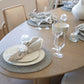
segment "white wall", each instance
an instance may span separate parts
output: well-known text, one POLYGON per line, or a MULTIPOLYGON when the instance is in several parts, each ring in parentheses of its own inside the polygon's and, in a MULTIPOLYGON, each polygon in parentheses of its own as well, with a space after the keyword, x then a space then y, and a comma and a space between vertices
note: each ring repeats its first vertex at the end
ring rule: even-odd
POLYGON ((1 29, 1 25, 4 20, 3 18, 3 14, 2 9, 5 8, 9 7, 20 4, 24 5, 26 11, 26 15, 28 18, 28 13, 34 9, 35 8, 36 8, 35 0, 1 0, 0 3, 0 27, 1 29))

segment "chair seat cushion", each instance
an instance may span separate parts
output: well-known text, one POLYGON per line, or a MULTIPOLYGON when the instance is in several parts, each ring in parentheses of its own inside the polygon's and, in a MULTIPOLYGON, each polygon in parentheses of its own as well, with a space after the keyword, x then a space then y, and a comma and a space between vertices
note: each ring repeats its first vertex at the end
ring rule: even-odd
POLYGON ((84 84, 84 68, 83 68, 76 70, 69 73, 66 73, 63 78, 61 84, 84 84))

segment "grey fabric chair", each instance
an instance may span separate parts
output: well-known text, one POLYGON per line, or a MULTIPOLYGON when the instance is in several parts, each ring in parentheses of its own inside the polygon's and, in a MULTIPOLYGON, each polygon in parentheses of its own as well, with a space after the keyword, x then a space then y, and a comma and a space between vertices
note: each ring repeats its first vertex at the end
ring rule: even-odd
POLYGON ((69 73, 66 73, 63 78, 61 82, 61 84, 84 84, 84 68, 80 68, 80 69, 73 71, 69 73))

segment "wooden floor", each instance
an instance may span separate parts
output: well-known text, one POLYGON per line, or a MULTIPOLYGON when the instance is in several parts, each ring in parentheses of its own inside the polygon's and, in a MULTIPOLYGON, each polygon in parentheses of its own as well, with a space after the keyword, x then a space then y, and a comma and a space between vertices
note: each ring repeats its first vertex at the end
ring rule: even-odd
MULTIPOLYGON (((0 75, 0 84, 33 84, 33 80, 27 80, 15 79, 7 77, 1 74, 0 75)), ((60 82, 62 78, 62 76, 58 76, 56 77, 52 77, 51 80, 51 84, 62 84, 60 82)))

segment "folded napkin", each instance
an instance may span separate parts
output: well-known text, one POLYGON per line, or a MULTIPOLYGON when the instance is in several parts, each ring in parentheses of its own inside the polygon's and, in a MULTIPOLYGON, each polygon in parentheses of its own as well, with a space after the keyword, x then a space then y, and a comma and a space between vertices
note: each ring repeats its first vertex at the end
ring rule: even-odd
POLYGON ((38 37, 35 37, 33 38, 28 42, 25 44, 28 48, 28 53, 30 53, 40 49, 42 45, 43 41, 43 39, 38 37))
POLYGON ((29 13, 30 18, 32 18, 36 17, 36 12, 33 12, 29 13))
POLYGON ((49 12, 43 12, 35 13, 37 12, 32 12, 30 13, 29 14, 30 18, 33 18, 44 19, 52 14, 49 12))
POLYGON ((10 56, 9 61, 13 62, 17 62, 16 61, 18 62, 18 60, 22 59, 25 55, 26 57, 26 54, 28 54, 40 49, 42 45, 43 41, 43 39, 39 37, 35 37, 33 38, 28 42, 22 45, 17 52, 14 53, 10 56))
POLYGON ((84 36, 84 24, 78 24, 80 25, 76 26, 76 30, 79 34, 80 32, 80 35, 84 36))
POLYGON ((27 54, 27 50, 28 50, 27 46, 23 45, 21 45, 19 49, 20 50, 18 50, 12 54, 8 60, 9 61, 13 61, 11 62, 16 61, 22 59, 24 56, 25 55, 27 54))
POLYGON ((30 18, 30 20, 31 20, 37 24, 39 23, 37 22, 41 22, 41 25, 43 23, 47 23, 51 24, 52 23, 52 19, 51 14, 50 12, 41 12, 37 13, 33 12, 29 14, 30 18))

